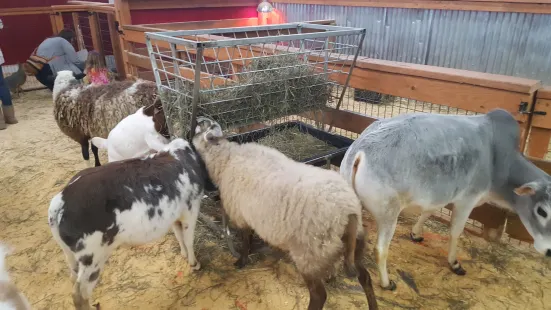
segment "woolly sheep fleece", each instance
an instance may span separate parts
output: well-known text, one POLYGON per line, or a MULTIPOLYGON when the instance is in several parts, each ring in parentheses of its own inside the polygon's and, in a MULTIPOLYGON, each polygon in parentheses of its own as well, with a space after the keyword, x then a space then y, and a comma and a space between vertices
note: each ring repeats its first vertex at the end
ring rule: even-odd
POLYGON ((157 88, 155 83, 143 80, 131 81, 116 81, 106 85, 85 85, 78 83, 71 73, 61 71, 56 78, 53 92, 54 106, 54 115, 57 123, 62 132, 77 142, 81 142, 83 138, 89 139, 94 136, 106 138, 111 130, 125 117, 136 112, 141 107, 151 105, 157 97, 157 88))
POLYGON ((336 171, 328 170, 296 162, 274 149, 254 143, 239 144, 222 138, 213 143, 205 141, 205 133, 199 133, 193 140, 196 149, 204 160, 211 179, 218 186, 223 207, 234 224, 240 228, 250 227, 265 241, 289 253, 300 272, 306 275, 318 276, 330 269, 342 250, 343 243, 341 239, 351 214, 356 214, 358 221, 358 233, 363 233, 360 202, 353 190, 336 171))

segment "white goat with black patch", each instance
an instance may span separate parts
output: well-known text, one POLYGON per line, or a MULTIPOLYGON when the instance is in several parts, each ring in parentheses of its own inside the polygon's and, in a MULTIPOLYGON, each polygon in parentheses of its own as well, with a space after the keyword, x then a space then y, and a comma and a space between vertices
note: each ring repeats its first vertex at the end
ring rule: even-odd
POLYGON ((454 206, 451 221, 448 263, 453 272, 459 275, 467 274, 456 258, 458 240, 472 210, 487 201, 503 208, 515 211, 534 239, 534 245, 537 251, 551 257, 551 177, 519 153, 520 132, 518 123, 512 115, 501 109, 495 109, 484 115, 470 116, 428 114, 410 114, 377 121, 367 128, 347 151, 341 165, 341 173, 356 191, 364 207, 372 213, 378 224, 377 252, 381 286, 392 291, 397 287, 389 278, 386 266, 389 245, 395 230, 399 213, 405 208, 415 206, 420 207, 422 212, 418 222, 413 226, 411 237, 414 242, 422 242, 423 225, 433 212, 450 204, 454 206))
POLYGON ((195 256, 193 248, 194 233, 205 182, 208 177, 201 159, 184 139, 174 139, 161 152, 144 157, 109 163, 103 166, 85 169, 74 176, 63 190, 53 197, 49 209, 49 224, 54 238, 63 250, 70 269, 71 278, 74 283, 73 292, 73 301, 77 309, 90 309, 89 299, 98 280, 101 271, 113 250, 122 245, 140 245, 161 238, 172 228, 181 248, 181 254, 186 257, 191 268, 195 270, 199 269, 200 265, 195 256))
POLYGON ((117 161, 144 156, 162 149, 168 142, 169 135, 162 105, 159 99, 153 105, 141 108, 136 112, 126 117, 122 120, 110 131, 107 139, 99 137, 95 137, 91 139, 91 143, 100 149, 106 149, 108 153, 108 158, 109 162, 117 161))

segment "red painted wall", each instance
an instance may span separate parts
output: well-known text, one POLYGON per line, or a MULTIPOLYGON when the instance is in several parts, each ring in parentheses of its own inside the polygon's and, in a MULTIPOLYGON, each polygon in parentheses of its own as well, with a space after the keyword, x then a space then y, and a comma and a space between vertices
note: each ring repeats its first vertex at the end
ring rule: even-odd
MULTIPOLYGON (((49 15, 45 14, 37 15, 6 16, 0 17, 4 25, 4 29, 0 30, 0 46, 5 58, 6 64, 13 64, 25 61, 36 47, 46 38, 53 35, 49 15)), ((66 4, 67 0, 0 0, 0 8, 44 7, 54 5, 61 5, 66 4)), ((68 19, 64 16, 65 24, 72 25, 71 17, 68 13, 68 19)), ((96 0, 96 2, 108 2, 108 0, 96 0)))
POLYGON ((157 10, 137 10, 131 12, 132 24, 141 24, 164 23, 175 22, 198 21, 210 20, 233 19, 258 17, 256 7, 230 7, 226 8, 209 8, 157 10))
MULTIPOLYGON (((49 15, 38 15, 8 16, 1 17, 4 24, 4 29, 0 31, 0 45, 7 64, 13 64, 25 61, 36 47, 46 38, 53 35, 50 22, 49 15)), ((143 10, 133 11, 131 16, 133 24, 143 24, 177 22, 212 20, 246 18, 257 17, 256 7, 231 7, 228 8, 169 9, 163 10, 143 10)), ((0 0, 0 8, 37 7, 66 4, 66 0, 0 0)), ((88 24, 85 13, 80 13, 80 24, 87 50, 93 49, 88 24)), ((105 14, 100 14, 100 26, 102 30, 102 39, 104 43, 106 54, 111 54, 111 48, 105 14)), ((63 18, 65 27, 73 29, 71 13, 64 13, 63 18)), ((108 0, 94 0, 98 2, 108 2, 108 0)))
POLYGON ((66 4, 68 0, 0 0, 0 8, 12 8, 35 7, 41 7, 55 5, 59 5, 66 4))

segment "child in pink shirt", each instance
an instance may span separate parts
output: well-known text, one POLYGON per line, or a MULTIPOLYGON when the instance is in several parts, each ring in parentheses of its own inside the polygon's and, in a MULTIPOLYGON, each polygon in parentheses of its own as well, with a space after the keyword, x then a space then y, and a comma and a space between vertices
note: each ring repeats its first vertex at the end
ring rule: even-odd
POLYGON ((91 51, 88 56, 86 63, 86 67, 84 73, 87 75, 83 78, 84 84, 100 85, 104 85, 110 83, 110 73, 107 67, 105 67, 101 61, 101 55, 95 51, 91 51))

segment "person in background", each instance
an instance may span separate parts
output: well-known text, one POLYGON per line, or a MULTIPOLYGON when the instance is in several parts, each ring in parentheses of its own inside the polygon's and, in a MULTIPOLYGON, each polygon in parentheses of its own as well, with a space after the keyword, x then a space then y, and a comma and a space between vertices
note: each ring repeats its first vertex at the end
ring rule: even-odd
POLYGON ((112 79, 111 75, 108 69, 101 60, 101 54, 95 51, 91 51, 88 55, 84 72, 86 75, 83 79, 84 84, 101 85, 109 84, 112 79))
POLYGON ((38 81, 49 89, 53 90, 54 83, 57 72, 65 70, 73 71, 75 78, 78 80, 82 79, 85 75, 83 72, 84 64, 79 58, 72 44, 76 35, 71 29, 64 29, 56 36, 45 39, 32 54, 48 61, 38 70, 35 76, 38 81))
MULTIPOLYGON (((0 130, 5 129, 7 124, 14 124, 18 123, 17 118, 16 120, 10 91, 5 82, 3 74, 2 66, 4 63, 4 57, 0 48, 0 99, 2 102, 2 108, 0 111, 0 130)), ((0 18, 0 30, 3 29, 3 24, 0 18)))

